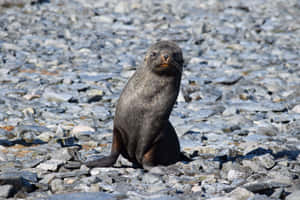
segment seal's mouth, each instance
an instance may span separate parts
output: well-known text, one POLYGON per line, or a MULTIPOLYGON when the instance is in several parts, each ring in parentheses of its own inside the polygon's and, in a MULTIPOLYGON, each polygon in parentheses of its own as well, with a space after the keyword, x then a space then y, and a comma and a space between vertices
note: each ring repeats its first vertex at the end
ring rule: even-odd
POLYGON ((159 66, 163 67, 168 67, 170 65, 168 63, 164 63, 159 66))

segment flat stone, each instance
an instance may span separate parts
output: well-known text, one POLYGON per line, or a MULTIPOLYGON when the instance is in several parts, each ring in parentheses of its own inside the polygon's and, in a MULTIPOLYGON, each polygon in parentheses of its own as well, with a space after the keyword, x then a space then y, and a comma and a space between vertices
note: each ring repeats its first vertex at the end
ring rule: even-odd
POLYGON ((80 200, 109 200, 107 199, 114 200, 118 199, 114 197, 114 195, 108 193, 100 192, 92 192, 88 193, 77 193, 61 194, 53 195, 45 199, 48 200, 75 200, 73 199, 80 200))
POLYGON ((221 77, 214 80, 215 83, 220 84, 231 85, 237 83, 242 77, 243 76, 235 75, 229 75, 231 76, 221 77))
POLYGON ((295 191, 293 192, 287 196, 286 195, 286 200, 298 200, 300 195, 300 191, 295 191))
POLYGON ((11 185, 1 185, 0 188, 0 197, 3 198, 7 198, 11 196, 12 196, 13 192, 13 186, 11 185))
POLYGON ((73 96, 71 94, 65 93, 59 93, 48 91, 49 92, 45 92, 43 95, 43 97, 49 101, 62 102, 67 102, 71 100, 73 96))
POLYGON ((257 181, 244 184, 243 187, 252 192, 255 193, 259 191, 265 190, 267 189, 271 189, 283 187, 287 187, 291 185, 290 181, 289 183, 285 181, 277 180, 270 180, 266 181, 257 181))
POLYGON ((6 187, 4 188, 9 194, 7 195, 13 195, 9 192, 13 192, 14 193, 20 190, 22 190, 28 192, 32 192, 34 189, 34 185, 30 183, 32 180, 34 181, 38 180, 36 178, 36 174, 23 172, 13 171, 9 171, 11 172, 2 172, 0 175, 0 180, 1 184, 6 185, 10 185, 14 188, 6 187))
POLYGON ((300 104, 295 106, 294 106, 292 110, 292 111, 296 113, 300 113, 300 104))
POLYGON ((38 165, 37 168, 44 170, 51 171, 55 171, 59 168, 57 167, 65 162, 61 160, 51 159, 52 160, 48 160, 38 165))
POLYGON ((90 135, 88 134, 93 134, 95 133, 95 129, 91 127, 83 125, 77 125, 79 126, 75 126, 72 130, 71 133, 76 136, 84 134, 90 135))
POLYGON ((64 191, 65 188, 64 187, 63 181, 60 179, 55 179, 51 181, 50 185, 51 191, 55 193, 64 191))
POLYGON ((246 189, 241 187, 237 187, 237 188, 233 190, 233 191, 228 194, 228 196, 236 200, 247 200, 253 197, 254 195, 254 194, 246 189))

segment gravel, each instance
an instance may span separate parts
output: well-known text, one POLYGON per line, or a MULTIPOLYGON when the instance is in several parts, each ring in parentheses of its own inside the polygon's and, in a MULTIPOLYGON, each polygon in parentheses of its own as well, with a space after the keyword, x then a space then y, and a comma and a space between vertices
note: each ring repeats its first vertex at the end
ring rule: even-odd
POLYGON ((169 200, 190 199, 298 199, 300 187, 300 28, 300 2, 296 0, 272 0, 235 1, 200 0, 184 1, 174 0, 160 1, 132 0, 128 1, 106 0, 18 0, 0 0, 0 197, 6 199, 134 199, 169 200), (183 50, 185 61, 180 94, 170 118, 179 136, 182 151, 194 160, 188 163, 182 162, 166 167, 156 167, 148 171, 131 167, 131 163, 120 157, 114 167, 89 169, 76 163, 68 153, 68 148, 79 148, 82 155, 88 159, 105 155, 110 152, 115 105, 126 82, 143 61, 145 52, 150 45, 161 39, 174 40, 183 50))

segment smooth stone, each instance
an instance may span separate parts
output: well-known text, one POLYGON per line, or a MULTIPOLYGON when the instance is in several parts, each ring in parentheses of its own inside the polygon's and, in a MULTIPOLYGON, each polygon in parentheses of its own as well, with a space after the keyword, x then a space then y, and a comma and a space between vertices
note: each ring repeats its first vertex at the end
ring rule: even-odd
MULTIPOLYGON (((8 184, 13 186, 13 192, 18 192, 16 191, 22 190, 28 192, 32 192, 34 189, 34 185, 30 183, 32 179, 34 182, 38 182, 35 180, 37 180, 36 173, 34 177, 33 172, 31 175, 26 173, 26 172, 11 171, 9 172, 2 172, 0 175, 0 180, 1 184, 5 185, 9 185, 8 184), (29 180, 26 179, 28 178, 29 180)), ((29 171, 28 173, 30 173, 29 171)))
POLYGON ((89 175, 89 170, 87 169, 78 169, 80 170, 76 170, 68 172, 60 172, 55 174, 55 177, 63 179, 73 177, 82 177, 84 175, 89 175))
POLYGON ((63 164, 64 162, 65 161, 54 159, 50 159, 52 160, 48 160, 38 165, 37 168, 40 169, 50 171, 56 171, 58 169, 59 165, 63 164))
POLYGON ((246 189, 241 187, 237 187, 237 188, 233 190, 233 191, 226 195, 236 200, 247 200, 253 197, 254 195, 254 194, 246 189))
POLYGON ((262 166, 267 169, 271 169, 275 164, 274 157, 270 154, 264 154, 266 155, 259 156, 254 158, 254 160, 258 162, 258 164, 262 166))
POLYGON ((54 173, 49 173, 51 174, 47 174, 43 176, 39 182, 39 183, 43 184, 47 184, 47 185, 51 183, 51 181, 55 179, 56 178, 56 174, 54 173))
POLYGON ((33 100, 34 99, 40 98, 41 96, 37 94, 27 94, 23 96, 23 98, 29 101, 33 100))
POLYGON ((229 75, 231 76, 222 77, 215 79, 214 82, 218 84, 231 85, 236 83, 243 77, 239 75, 229 75))
POLYGON ((45 199, 48 200, 84 200, 117 200, 117 196, 115 199, 115 195, 109 194, 110 193, 98 192, 91 192, 87 193, 84 192, 80 193, 75 193, 63 194, 59 194, 53 195, 45 199))
POLYGON ((16 130, 17 134, 20 135, 21 135, 27 132, 34 132, 38 134, 45 132, 50 131, 50 129, 44 126, 27 125, 26 125, 20 125, 22 126, 18 126, 16 130))
POLYGON ((49 91, 45 91, 47 92, 44 92, 43 97, 49 101, 62 102, 66 102, 70 101, 73 97, 73 95, 66 93, 58 93, 49 91))
POLYGON ((293 112, 298 113, 300 114, 300 104, 295 106, 294 106, 292 110, 293 112))
POLYGON ((270 179, 272 180, 263 181, 259 180, 252 182, 247 183, 243 185, 243 187, 250 191, 254 193, 265 190, 278 188, 283 187, 287 187, 291 185, 291 182, 288 182, 284 180, 274 180, 270 179))
POLYGON ((253 171, 257 173, 267 172, 265 170, 265 169, 260 166, 257 162, 250 160, 244 160, 243 159, 242 164, 244 167, 248 167, 253 171))
POLYGON ((118 2, 114 9, 115 12, 120 13, 126 13, 130 12, 129 6, 131 5, 127 2, 120 1, 122 2, 118 2))
POLYGON ((160 177, 157 175, 152 174, 150 173, 146 173, 143 177, 143 182, 145 182, 147 184, 156 184, 161 182, 162 181, 160 177))
POLYGON ((112 17, 113 16, 109 16, 104 15, 100 16, 96 16, 92 17, 91 21, 92 20, 94 22, 108 24, 112 24, 114 20, 112 17))
POLYGON ((237 200, 235 198, 223 196, 224 197, 216 197, 210 198, 207 200, 237 200))
POLYGON ((247 175, 245 172, 244 172, 237 170, 232 169, 228 171, 227 178, 228 180, 233 181, 237 179, 241 179, 242 177, 242 179, 248 176, 247 175))
POLYGON ((50 186, 52 192, 57 193, 55 192, 60 192, 64 191, 65 188, 64 187, 63 181, 60 179, 55 179, 51 181, 50 186))
POLYGON ((44 132, 37 136, 37 138, 45 142, 49 142, 50 140, 56 136, 55 133, 56 132, 52 132, 48 131, 46 132, 44 132))
POLYGON ((63 162, 65 162, 71 159, 73 157, 68 153, 68 149, 66 148, 62 148, 64 149, 61 149, 51 152, 50 155, 52 159, 59 160, 63 162))
POLYGON ((92 168, 90 172, 92 176, 95 176, 99 174, 106 173, 110 173, 108 172, 114 170, 114 168, 92 168))
POLYGON ((0 197, 3 198, 7 198, 13 195, 13 186, 11 185, 1 185, 0 188, 0 197))
POLYGON ((88 90, 87 92, 88 98, 87 102, 90 103, 97 102, 101 100, 102 100, 102 98, 104 94, 105 93, 101 90, 91 89, 93 90, 88 90))
POLYGON ((78 137, 80 135, 90 135, 95 133, 95 129, 91 127, 83 125, 79 125, 77 126, 76 126, 72 129, 71 134, 78 137))
POLYGON ((111 116, 110 112, 106 109, 108 108, 104 108, 103 106, 93 106, 92 110, 91 111, 96 118, 103 121, 107 119, 110 115, 111 116))
POLYGON ((85 82, 95 82, 104 81, 111 78, 111 75, 107 74, 108 75, 103 74, 99 75, 101 74, 80 74, 80 79, 85 82))
POLYGON ((299 191, 295 191, 290 194, 287 196, 286 195, 286 200, 299 200, 300 194, 300 189, 299 191))

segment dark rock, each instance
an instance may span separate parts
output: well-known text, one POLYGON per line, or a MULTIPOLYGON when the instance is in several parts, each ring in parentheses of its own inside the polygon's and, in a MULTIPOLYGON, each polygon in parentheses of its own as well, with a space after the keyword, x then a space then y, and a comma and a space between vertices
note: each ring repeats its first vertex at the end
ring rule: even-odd
POLYGON ((40 199, 43 200, 75 200, 73 199, 80 200, 105 200, 109 199, 113 200, 118 199, 118 197, 117 195, 113 195, 108 193, 98 192, 94 192, 89 193, 77 193, 63 194, 53 195, 49 197, 40 199))

